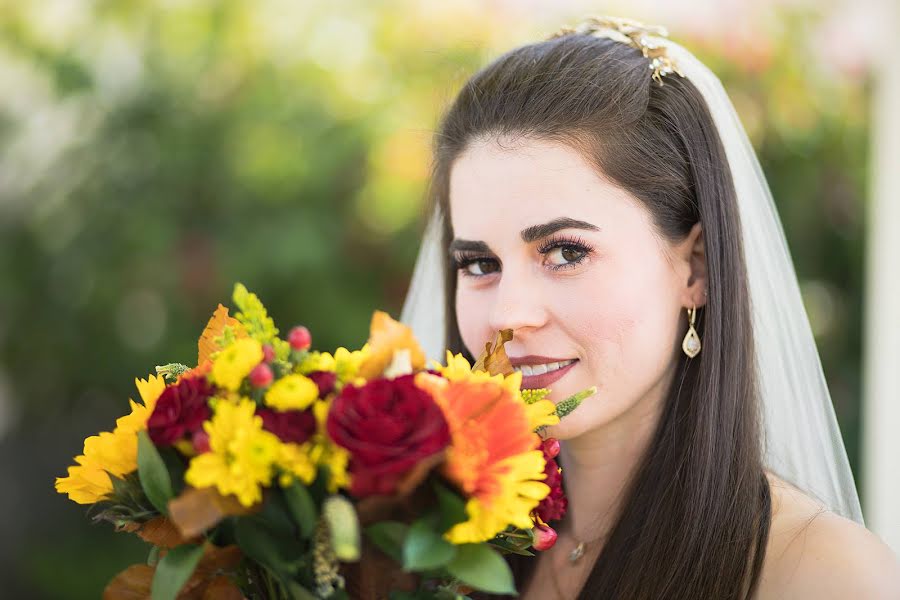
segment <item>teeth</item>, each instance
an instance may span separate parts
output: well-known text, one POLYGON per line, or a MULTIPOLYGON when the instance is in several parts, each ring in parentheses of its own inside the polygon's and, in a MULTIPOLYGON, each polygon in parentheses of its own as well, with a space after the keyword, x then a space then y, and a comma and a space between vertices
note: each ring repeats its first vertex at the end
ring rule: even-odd
POLYGON ((570 360, 533 365, 523 365, 514 367, 515 371, 520 371, 525 376, 539 375, 557 370, 575 362, 574 358, 570 360))

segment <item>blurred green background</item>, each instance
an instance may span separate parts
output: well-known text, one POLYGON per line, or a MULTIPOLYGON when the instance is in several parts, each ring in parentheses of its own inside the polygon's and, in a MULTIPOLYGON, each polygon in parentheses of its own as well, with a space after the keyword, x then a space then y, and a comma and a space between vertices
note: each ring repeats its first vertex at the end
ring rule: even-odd
MULTIPOLYGON (((533 40, 580 16, 525 9, 510 2, 218 1, 0 2, 0 486, 0 577, 6 598, 95 598, 117 571, 146 557, 145 544, 85 519, 85 509, 53 491, 53 477, 63 475, 86 436, 111 427, 136 392, 132 378, 149 374, 158 363, 196 361, 196 338, 218 302, 229 303, 233 282, 241 281, 260 295, 281 327, 307 323, 318 348, 362 345, 374 307, 398 317, 417 251, 430 138, 438 116, 468 75, 502 51, 533 40)), ((860 340, 868 137, 869 71, 853 55, 823 62, 817 40, 830 15, 781 7, 765 18, 747 19, 740 30, 703 20, 668 24, 672 37, 693 50, 721 76, 756 147, 780 209, 854 471, 859 475, 860 340)), ((649 22, 664 22, 644 14, 632 14, 649 22)))

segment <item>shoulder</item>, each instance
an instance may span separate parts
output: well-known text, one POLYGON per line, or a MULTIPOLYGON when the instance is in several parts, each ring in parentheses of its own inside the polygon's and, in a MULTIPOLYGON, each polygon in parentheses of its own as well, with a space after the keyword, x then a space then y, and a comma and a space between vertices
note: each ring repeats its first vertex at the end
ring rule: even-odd
POLYGON ((817 501, 769 472, 770 487, 772 492, 772 524, 756 600, 767 600, 771 598, 826 599, 850 598, 893 599, 900 598, 900 561, 890 548, 876 535, 853 521, 831 512, 817 501))

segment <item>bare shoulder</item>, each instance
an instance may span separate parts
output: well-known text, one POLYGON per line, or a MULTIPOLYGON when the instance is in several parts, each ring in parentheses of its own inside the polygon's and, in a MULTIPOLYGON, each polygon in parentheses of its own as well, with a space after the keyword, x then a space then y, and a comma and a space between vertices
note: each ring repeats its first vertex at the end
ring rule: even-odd
POLYGON ((767 471, 772 493, 773 516, 768 544, 756 600, 766 600, 782 598, 812 599, 865 598, 875 600, 900 598, 900 561, 890 548, 876 535, 853 521, 831 512, 816 500, 767 471))

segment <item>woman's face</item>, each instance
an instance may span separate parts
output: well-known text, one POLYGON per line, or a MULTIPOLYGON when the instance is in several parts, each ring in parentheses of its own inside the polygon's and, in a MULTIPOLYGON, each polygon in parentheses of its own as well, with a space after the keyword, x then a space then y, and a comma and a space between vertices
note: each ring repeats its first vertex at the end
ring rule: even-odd
POLYGON ((474 357, 499 329, 514 329, 514 337, 505 348, 516 367, 524 361, 527 365, 576 361, 559 371, 563 376, 547 384, 550 374, 529 376, 523 368, 523 387, 549 387, 554 402, 595 384, 599 391, 548 433, 561 439, 572 438, 632 412, 655 409, 669 382, 684 331, 683 304, 689 304, 691 249, 670 244, 657 234, 647 209, 623 189, 599 176, 573 148, 558 143, 525 139, 511 148, 484 141, 469 147, 453 166, 450 184, 450 209, 454 240, 449 249, 457 264, 456 314, 463 342, 474 357))

